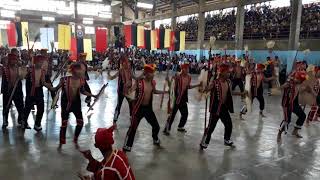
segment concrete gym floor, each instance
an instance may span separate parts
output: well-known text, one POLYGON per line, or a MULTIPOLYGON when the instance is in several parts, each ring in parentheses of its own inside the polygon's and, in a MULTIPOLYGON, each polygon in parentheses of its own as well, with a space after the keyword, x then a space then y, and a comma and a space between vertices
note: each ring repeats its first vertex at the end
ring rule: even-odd
MULTIPOLYGON (((204 101, 198 103, 194 97, 196 90, 190 90, 189 99, 189 116, 186 128, 188 132, 184 134, 176 131, 180 116, 178 112, 169 138, 161 134, 167 117, 166 110, 167 95, 165 96, 163 109, 159 108, 160 96, 154 95, 154 110, 161 128, 160 136, 162 148, 153 147, 151 133, 151 128, 146 121, 142 120, 137 132, 132 152, 127 154, 137 180, 211 180, 215 179, 238 180, 265 180, 288 179, 293 180, 320 179, 320 125, 316 122, 302 129, 303 139, 296 139, 290 134, 296 119, 294 115, 289 134, 283 137, 282 145, 276 142, 277 131, 282 118, 282 111, 279 96, 265 97, 266 105, 265 118, 261 119, 258 114, 258 102, 254 102, 254 110, 252 114, 245 116, 245 121, 239 120, 238 113, 232 114, 233 124, 233 131, 232 138, 235 143, 235 149, 223 146, 223 137, 224 127, 220 121, 217 126, 208 149, 204 151, 199 151, 199 144, 203 133, 205 110, 204 101)), ((14 105, 10 112, 9 126, 7 131, 0 130, 0 180, 69 180, 77 179, 77 172, 85 174, 87 162, 75 147, 72 142, 74 130, 76 124, 74 116, 70 115, 69 125, 67 132, 67 144, 63 146, 61 152, 57 151, 59 136, 59 130, 61 122, 60 114, 61 110, 59 101, 59 108, 54 111, 45 111, 42 123, 43 130, 39 134, 32 130, 21 131, 16 125, 17 113, 14 105)), ((111 126, 117 99, 116 93, 117 89, 117 79, 110 82, 104 94, 94 108, 93 113, 86 115, 87 109, 86 104, 82 101, 83 112, 85 124, 79 139, 80 150, 85 150, 90 148, 95 158, 102 158, 101 154, 94 146, 94 134, 97 128, 111 126)), ((121 148, 129 125, 128 103, 124 101, 118 123, 118 129, 114 134, 117 148, 121 148)), ((96 79, 94 74, 91 74, 90 86, 93 93, 97 93, 101 86, 108 81, 100 76, 96 79)), ((156 75, 158 89, 163 89, 164 75, 156 75)), ((235 111, 239 111, 242 104, 239 97, 234 97, 235 111)), ((33 128, 35 112, 29 115, 29 124, 33 128)), ((192 83, 196 83, 196 75, 192 83)), ((1 103, 0 109, 1 113, 3 108, 1 103)), ((308 114, 309 108, 305 108, 308 114)), ((0 121, 2 125, 2 115, 0 121)), ((47 92, 45 96, 47 100, 47 92)))

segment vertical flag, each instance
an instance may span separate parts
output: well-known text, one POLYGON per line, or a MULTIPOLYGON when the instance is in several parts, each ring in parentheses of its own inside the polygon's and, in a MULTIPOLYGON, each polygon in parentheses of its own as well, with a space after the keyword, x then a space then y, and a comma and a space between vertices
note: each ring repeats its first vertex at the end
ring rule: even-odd
POLYGON ((97 27, 95 32, 96 38, 96 51, 99 52, 104 52, 106 50, 107 46, 107 31, 108 30, 104 29, 97 27))
POLYGON ((28 43, 27 45, 28 41, 27 43, 27 37, 25 35, 26 32, 28 32, 28 22, 21 22, 21 26, 22 40, 22 46, 27 47, 28 43))
POLYGON ((160 49, 164 49, 165 35, 165 29, 164 28, 160 28, 159 30, 158 37, 158 48, 160 49))
POLYGON ((92 59, 92 48, 91 39, 83 39, 83 42, 84 52, 87 53, 86 59, 87 61, 91 61, 92 59))
POLYGON ((132 38, 131 29, 131 25, 124 25, 124 29, 123 30, 125 38, 125 47, 130 47, 132 44, 132 38))
POLYGON ((51 42, 54 42, 54 28, 40 28, 40 40, 42 48, 48 49, 50 53, 53 49, 51 49, 51 42))
POLYGON ((21 26, 21 22, 15 22, 15 27, 17 35, 17 42, 16 46, 19 47, 23 46, 22 45, 22 35, 21 26))
POLYGON ((7 31, 6 29, 7 33, 8 45, 10 47, 15 47, 17 42, 16 39, 16 31, 15 24, 11 22, 12 23, 7 24, 7 31))
POLYGON ((151 50, 151 30, 144 30, 145 43, 144 47, 145 45, 145 49, 150 50, 151 50))
POLYGON ((71 27, 68 25, 66 25, 58 24, 58 43, 59 43, 58 45, 59 49, 68 50, 70 50, 71 44, 71 27))
POLYGON ((171 30, 169 29, 165 29, 165 33, 164 44, 164 48, 170 48, 171 40, 170 42, 171 36, 171 30))
POLYGON ((179 51, 184 51, 185 49, 185 40, 186 32, 185 31, 181 31, 180 34, 180 42, 179 51))
POLYGON ((142 26, 138 26, 137 29, 137 47, 144 48, 145 43, 144 40, 145 42, 144 31, 144 27, 142 26))
POLYGON ((150 40, 151 46, 151 50, 156 50, 157 48, 157 39, 156 41, 157 31, 155 30, 151 30, 150 40))
POLYGON ((137 25, 133 24, 132 26, 131 24, 131 41, 132 41, 131 45, 136 46, 137 46, 137 25))
POLYGON ((180 49, 180 33, 182 32, 178 31, 175 31, 174 34, 174 38, 173 43, 174 47, 173 51, 179 51, 180 49))
POLYGON ((172 31, 170 33, 170 45, 169 50, 171 51, 175 51, 175 33, 176 32, 172 31))
POLYGON ((72 37, 71 40, 71 46, 70 50, 71 54, 70 59, 74 61, 78 60, 77 59, 77 39, 74 37, 72 37))
POLYGON ((83 53, 84 51, 84 41, 83 37, 78 37, 76 38, 77 48, 77 53, 83 53))

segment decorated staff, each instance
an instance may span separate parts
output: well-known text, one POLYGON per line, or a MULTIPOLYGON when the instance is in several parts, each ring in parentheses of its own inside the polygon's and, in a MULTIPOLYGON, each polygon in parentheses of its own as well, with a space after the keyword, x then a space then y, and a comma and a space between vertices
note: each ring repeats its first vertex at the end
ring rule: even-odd
POLYGON ((18 124, 24 129, 30 129, 30 128, 24 118, 23 108, 24 108, 22 85, 22 84, 21 80, 26 76, 26 68, 22 67, 18 67, 18 56, 15 54, 12 53, 8 54, 8 60, 7 65, 3 66, 2 77, 2 84, 3 102, 3 106, 5 109, 3 111, 3 123, 2 128, 7 128, 8 124, 8 114, 13 100, 14 102, 16 107, 18 111, 19 116, 18 117, 18 124))
POLYGON ((91 109, 92 111, 95 104, 96 104, 99 99, 101 95, 104 91, 105 89, 108 85, 108 83, 106 84, 104 84, 99 91, 99 92, 96 97, 94 101, 89 108, 87 112, 88 113, 91 109))
MULTIPOLYGON (((165 91, 168 84, 169 74, 169 68, 167 68, 166 73, 166 81, 164 82, 163 91, 165 91)), ((160 109, 161 109, 163 104, 164 94, 161 95, 160 105, 160 109)))
POLYGON ((68 56, 65 52, 62 57, 63 62, 58 69, 57 73, 55 75, 52 80, 53 83, 61 74, 67 65, 69 61, 69 60, 68 56))

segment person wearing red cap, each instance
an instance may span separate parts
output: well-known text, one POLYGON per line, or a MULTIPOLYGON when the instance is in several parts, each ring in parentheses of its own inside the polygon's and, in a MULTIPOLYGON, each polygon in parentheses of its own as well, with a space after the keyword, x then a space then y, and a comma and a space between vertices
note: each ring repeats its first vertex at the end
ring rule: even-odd
POLYGON ((59 149, 66 143, 66 132, 68 123, 69 115, 71 112, 75 115, 77 123, 76 127, 73 141, 77 146, 78 138, 83 126, 83 118, 81 108, 81 102, 80 93, 84 94, 84 95, 92 97, 96 97, 96 96, 86 91, 85 86, 85 81, 86 81, 83 77, 83 71, 80 63, 74 63, 70 66, 71 70, 72 76, 62 77, 58 85, 53 88, 51 87, 48 89, 56 91, 62 87, 61 102, 61 118, 62 122, 60 130, 60 142, 59 149))
POLYGON ((108 180, 135 180, 135 177, 133 173, 132 169, 129 164, 126 154, 122 150, 113 149, 112 145, 114 144, 113 133, 114 127, 109 128, 99 128, 95 135, 95 147, 99 149, 104 158, 101 162, 94 159, 92 155, 90 150, 82 151, 85 158, 89 160, 89 163, 87 167, 88 171, 94 173, 93 177, 87 176, 83 176, 79 174, 80 179, 108 180))
MULTIPOLYGON (((83 72, 84 76, 85 81, 86 79, 84 87, 87 92, 91 93, 91 90, 87 82, 88 81, 90 80, 88 73, 88 66, 86 62, 87 53, 80 53, 78 58, 78 62, 81 64, 81 68, 83 72)), ((86 102, 88 107, 90 107, 91 99, 90 95, 89 97, 88 95, 85 99, 85 103, 86 102)))
POLYGON ((2 128, 7 128, 8 124, 8 116, 11 105, 12 102, 9 102, 11 94, 14 93, 11 100, 13 101, 17 109, 19 115, 18 116, 18 124, 23 128, 29 128, 27 124, 25 124, 23 116, 24 115, 23 111, 24 105, 23 98, 22 83, 21 79, 25 77, 21 77, 22 71, 22 69, 18 67, 19 59, 19 58, 16 54, 12 53, 11 53, 9 54, 8 55, 8 59, 7 66, 3 66, 2 82, 3 104, 3 123, 2 128), (16 84, 16 88, 14 92, 13 92, 14 88, 16 84))
POLYGON ((110 70, 108 70, 108 78, 111 80, 116 79, 114 78, 118 77, 118 84, 117 95, 118 93, 117 105, 115 109, 113 120, 114 125, 116 125, 118 118, 119 117, 121 108, 124 99, 125 97, 127 101, 129 106, 130 116, 131 114, 132 108, 132 104, 128 97, 126 96, 128 93, 128 92, 132 85, 132 76, 130 67, 128 59, 123 55, 122 55, 119 60, 120 62, 120 66, 119 70, 116 74, 112 75, 110 74, 110 70))
POLYGON ((170 133, 171 127, 177 112, 179 110, 181 114, 180 122, 177 130, 180 132, 186 132, 185 128, 184 127, 187 121, 188 115, 188 104, 187 106, 188 100, 188 89, 191 89, 199 86, 199 84, 197 85, 191 85, 191 77, 189 74, 189 64, 182 64, 181 67, 181 72, 180 74, 176 74, 173 78, 175 83, 175 102, 171 112, 167 120, 163 133, 168 136, 170 133))
POLYGON ((284 120, 281 122, 279 131, 277 137, 277 141, 280 142, 281 140, 281 136, 283 132, 287 133, 287 130, 291 120, 292 113, 296 114, 298 117, 296 124, 292 133, 292 135, 296 136, 298 138, 302 138, 298 131, 300 130, 304 123, 306 116, 306 115, 301 107, 299 103, 299 93, 305 90, 307 88, 305 87, 299 87, 307 77, 306 73, 302 71, 298 71, 293 73, 286 83, 281 86, 281 89, 283 89, 282 105, 284 116, 284 120))
POLYGON ((209 123, 204 133, 200 146, 201 149, 206 149, 208 146, 211 139, 211 135, 213 132, 219 119, 221 120, 225 127, 224 140, 224 144, 227 146, 231 146, 234 144, 231 140, 231 136, 233 127, 231 118, 229 112, 232 113, 234 112, 232 94, 231 87, 231 83, 229 79, 230 73, 230 67, 225 64, 221 64, 218 68, 218 78, 214 79, 212 78, 209 85, 205 90, 206 92, 210 92, 211 96, 209 108, 210 115, 209 119, 209 123))
POLYGON ((160 140, 158 137, 160 127, 152 107, 153 94, 163 94, 168 92, 166 91, 160 91, 156 89, 156 83, 154 79, 155 65, 144 65, 144 77, 137 80, 136 84, 131 89, 136 92, 136 98, 133 102, 133 105, 131 119, 131 124, 127 133, 123 149, 125 151, 130 152, 133 144, 136 131, 141 120, 143 116, 152 127, 152 132, 153 142, 155 146, 160 146, 160 140))
POLYGON ((36 55, 38 56, 34 56, 33 61, 34 65, 30 68, 28 73, 26 77, 26 97, 24 111, 24 116, 26 124, 28 124, 27 121, 31 110, 34 104, 37 106, 37 111, 36 118, 34 126, 34 128, 37 132, 42 130, 41 123, 44 111, 44 99, 43 86, 47 86, 50 87, 51 85, 48 86, 46 82, 45 81, 45 72, 42 68, 43 62, 45 62, 47 58, 46 56, 40 55, 36 55))

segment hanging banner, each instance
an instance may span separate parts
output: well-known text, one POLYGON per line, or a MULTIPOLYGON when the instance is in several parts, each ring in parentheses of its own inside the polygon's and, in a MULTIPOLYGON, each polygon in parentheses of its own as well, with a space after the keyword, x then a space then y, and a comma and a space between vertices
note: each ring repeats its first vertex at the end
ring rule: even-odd
POLYGON ((58 24, 58 48, 64 50, 70 50, 71 44, 71 27, 68 25, 66 25, 58 24))
POLYGON ((88 61, 92 61, 92 48, 91 39, 83 39, 84 53, 87 53, 86 60, 88 61))
POLYGON ((151 35, 150 40, 151 46, 151 50, 156 50, 157 48, 157 39, 156 41, 157 31, 155 30, 151 30, 151 35))
POLYGON ((15 25, 17 37, 17 42, 16 46, 19 47, 23 46, 22 45, 22 33, 21 26, 21 22, 15 22, 15 25))
POLYGON ((74 37, 72 37, 71 40, 71 47, 70 51, 71 55, 70 58, 72 61, 76 61, 77 59, 77 39, 74 37))
POLYGON ((97 27, 95 32, 96 38, 96 50, 97 52, 101 52, 102 53, 106 51, 107 47, 107 29, 104 29, 97 27))
POLYGON ((142 48, 144 48, 145 43, 144 40, 145 42, 144 31, 144 27, 142 26, 138 26, 137 29, 137 47, 142 48))
POLYGON ((164 28, 160 28, 159 31, 158 35, 158 39, 159 47, 157 48, 162 49, 164 49, 164 46, 165 42, 164 44, 165 40, 165 29, 164 28))
POLYGON ((132 36, 131 29, 131 25, 124 25, 123 32, 124 32, 125 40, 125 45, 126 47, 130 47, 132 44, 132 36))
POLYGON ((182 32, 179 31, 175 31, 174 34, 173 47, 173 51, 179 51, 180 49, 180 33, 182 32))
POLYGON ((151 50, 151 30, 144 30, 145 43, 144 48, 148 50, 151 50))
POLYGON ((185 49, 185 42, 186 32, 185 31, 181 31, 180 34, 180 42, 179 51, 184 51, 185 49))
MULTIPOLYGON (((28 46, 27 42, 28 44, 27 40, 27 38, 25 34, 27 31, 28 33, 28 22, 21 22, 21 26, 22 40, 22 46, 27 47, 28 46)), ((29 37, 29 32, 28 35, 29 37)))
POLYGON ((170 42, 171 36, 171 30, 169 29, 165 29, 164 45, 164 48, 170 48, 171 40, 170 42))
POLYGON ((40 40, 42 48, 47 49, 48 49, 49 52, 51 52, 54 50, 52 49, 51 48, 51 42, 54 42, 54 28, 40 28, 40 40))
POLYGON ((16 32, 15 23, 10 22, 12 23, 7 24, 7 30, 6 28, 7 33, 8 45, 10 47, 16 47, 17 43, 16 36, 16 32))

